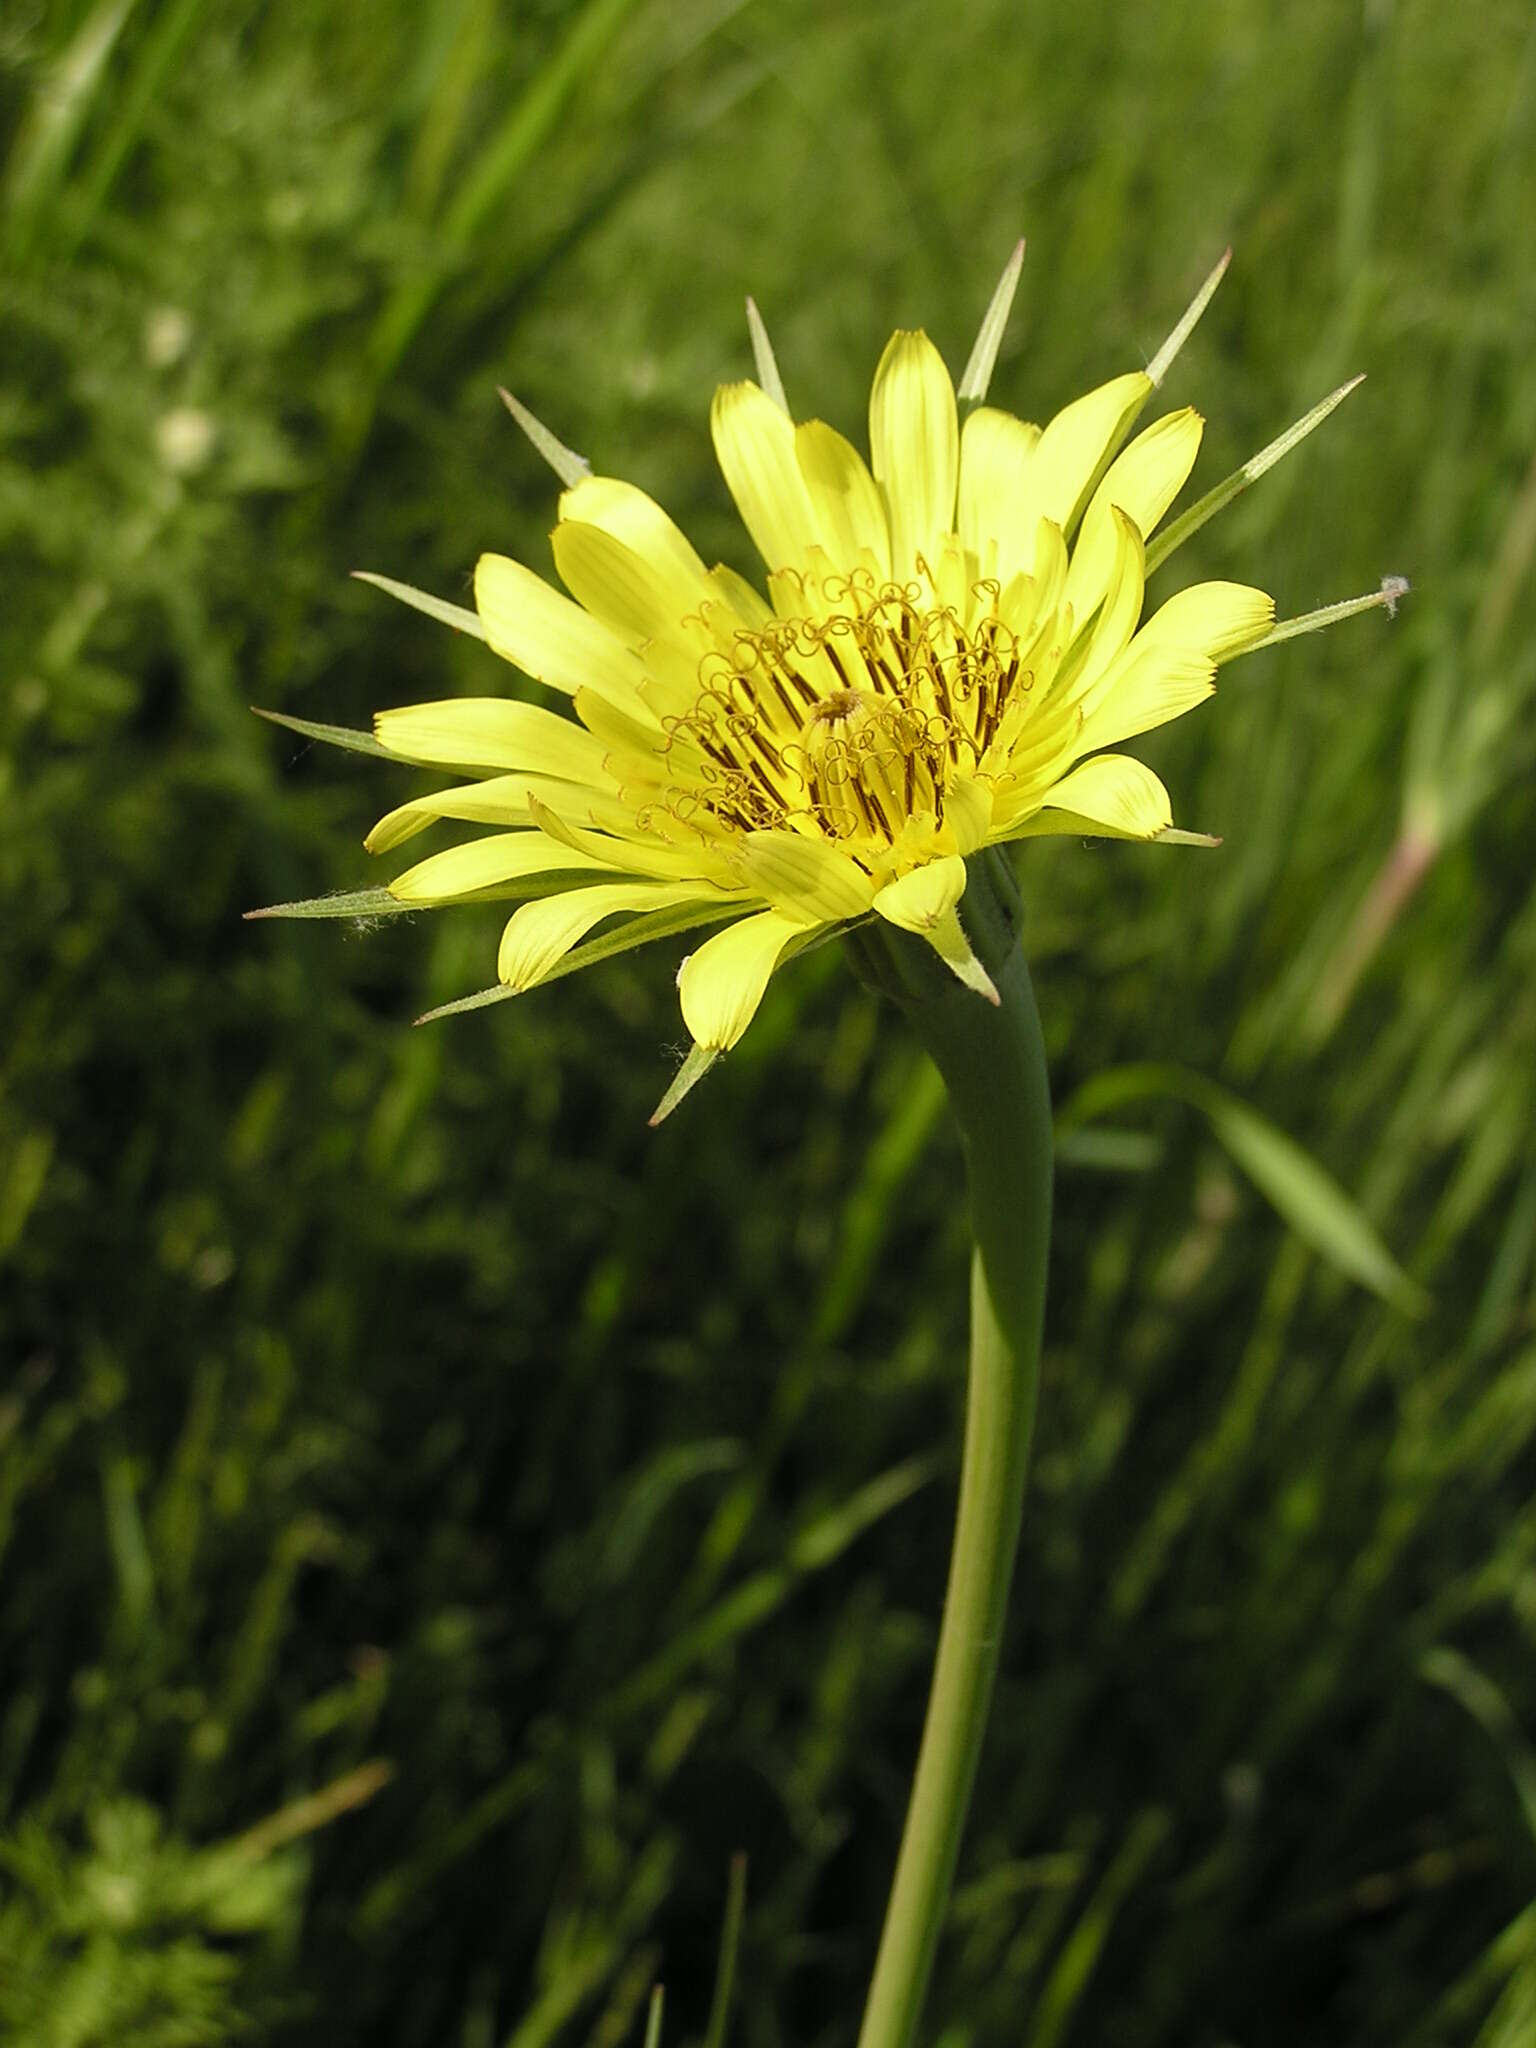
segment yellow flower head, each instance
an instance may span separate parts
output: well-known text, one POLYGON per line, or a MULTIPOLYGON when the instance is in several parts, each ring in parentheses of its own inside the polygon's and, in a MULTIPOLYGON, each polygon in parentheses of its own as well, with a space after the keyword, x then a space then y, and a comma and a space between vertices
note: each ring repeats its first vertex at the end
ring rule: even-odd
MULTIPOLYGON (((587 470, 512 400, 522 424, 566 481, 551 546, 564 593, 511 558, 485 554, 474 576, 478 629, 497 655, 570 699, 574 718, 510 697, 460 699, 379 713, 376 740, 394 759, 462 769, 476 779, 390 812, 367 842, 383 851, 444 817, 495 828, 413 865, 389 886, 395 899, 420 907, 495 895, 526 896, 502 933, 498 975, 509 992, 549 979, 602 922, 627 919, 636 936, 720 924, 683 962, 678 985, 697 1065, 742 1037, 776 965, 831 928, 873 915, 922 935, 965 983, 994 995, 963 928, 966 857, 986 846, 1052 832, 1147 840, 1171 835, 1170 799, 1156 775, 1114 746, 1178 716, 1211 695, 1216 667, 1270 634, 1273 600, 1248 585, 1212 581, 1181 590, 1142 621, 1148 542, 1190 474, 1201 441, 1201 416, 1179 409, 1126 438, 1215 284, 1224 262, 1149 369, 1115 377, 1038 427, 983 403, 1023 245, 1000 286, 958 396, 941 356, 923 332, 895 333, 876 368, 869 408, 870 460, 825 421, 793 419, 754 307, 759 379, 720 388, 710 416, 718 463, 766 571, 761 589, 726 567, 708 568, 669 516, 638 487, 587 470)), ((1278 442, 1179 522, 1190 530, 1285 450, 1278 442)))

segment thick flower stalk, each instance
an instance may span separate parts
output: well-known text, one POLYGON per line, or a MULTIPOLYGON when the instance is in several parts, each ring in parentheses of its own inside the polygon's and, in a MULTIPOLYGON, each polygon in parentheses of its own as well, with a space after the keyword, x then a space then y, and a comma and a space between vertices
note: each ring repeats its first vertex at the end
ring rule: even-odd
POLYGON ((999 288, 959 391, 925 333, 894 334, 877 366, 869 406, 869 459, 827 422, 793 419, 754 307, 760 378, 718 390, 710 419, 717 458, 766 571, 761 589, 727 566, 707 567, 669 516, 635 485, 594 474, 511 398, 512 411, 566 482, 551 545, 563 591, 511 557, 486 553, 476 566, 474 614, 388 582, 393 593, 482 636, 496 654, 570 701, 571 715, 511 695, 464 698, 379 712, 371 751, 469 777, 390 811, 366 842, 381 853, 448 819, 491 829, 411 864, 388 885, 401 907, 520 896, 500 939, 498 993, 517 994, 577 965, 589 934, 605 926, 605 953, 652 935, 720 925, 684 961, 677 982, 694 1051, 659 1114, 746 1031, 773 970, 824 933, 872 917, 919 935, 963 984, 997 1000, 961 916, 970 856, 987 847, 1051 833, 1184 841, 1159 778, 1119 746, 1210 697, 1219 665, 1275 636, 1271 596, 1244 583, 1198 582, 1143 616, 1148 568, 1310 430, 1345 393, 1338 391, 1149 546, 1199 453, 1203 420, 1186 406, 1131 432, 1222 272, 1222 263, 1151 366, 1112 378, 1037 427, 984 400, 1023 245, 999 288))

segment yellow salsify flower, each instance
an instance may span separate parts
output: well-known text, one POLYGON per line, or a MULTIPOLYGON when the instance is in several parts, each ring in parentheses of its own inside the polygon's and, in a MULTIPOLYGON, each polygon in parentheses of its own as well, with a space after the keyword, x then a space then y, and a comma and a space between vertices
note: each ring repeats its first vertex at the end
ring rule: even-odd
MULTIPOLYGON (((593 474, 510 398, 525 429, 566 481, 551 546, 564 593, 512 558, 484 554, 475 573, 476 620, 394 584, 388 589, 474 630, 523 673, 569 697, 574 718, 512 697, 464 698, 378 713, 377 746, 398 761, 461 769, 474 779, 390 811, 366 842, 383 852, 444 818, 496 828, 417 862, 388 885, 400 904, 427 907, 497 894, 530 894, 505 925, 497 965, 504 990, 519 993, 566 969, 574 949, 605 920, 632 920, 636 935, 723 923, 683 961, 677 984, 694 1051, 660 1113, 747 1029, 774 968, 832 929, 872 916, 921 935, 964 983, 997 1000, 964 930, 967 857, 988 846, 1057 833, 1139 840, 1178 838, 1164 784, 1120 745, 1210 697, 1219 665, 1271 636, 1275 604, 1264 590, 1225 581, 1193 584, 1143 618, 1149 542, 1194 466, 1204 423, 1186 406, 1125 439, 1221 276, 1225 257, 1152 365, 1111 379, 1037 427, 984 402, 1023 246, 1005 273, 959 390, 924 332, 896 332, 876 368, 869 407, 870 460, 825 421, 792 418, 762 325, 749 301, 760 379, 719 389, 710 420, 719 467, 766 569, 762 590, 726 566, 707 567, 669 516, 635 485, 593 474)), ((1184 517, 1190 531, 1333 409, 1341 390, 1184 517)))

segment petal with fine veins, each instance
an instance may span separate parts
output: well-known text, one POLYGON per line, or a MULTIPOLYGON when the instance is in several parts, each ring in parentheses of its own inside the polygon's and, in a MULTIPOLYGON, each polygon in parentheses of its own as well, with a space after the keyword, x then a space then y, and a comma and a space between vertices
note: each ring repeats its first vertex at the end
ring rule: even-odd
POLYGON ((383 711, 374 716, 378 741, 398 758, 419 764, 540 772, 570 780, 612 786, 603 766, 604 748, 583 726, 544 708, 508 698, 458 698, 383 711))
POLYGON ((1132 642, 1132 658, 1103 678, 1088 705, 1071 752, 1077 757, 1172 722, 1214 694, 1214 666, 1205 656, 1179 648, 1150 646, 1137 655, 1132 642))
POLYGON ((742 518, 769 571, 798 566, 808 545, 816 538, 815 517, 796 456, 795 430, 787 414, 751 381, 722 385, 716 392, 711 410, 711 429, 718 463, 742 518))
POLYGON ((816 927, 771 909, 743 919, 710 938, 683 962, 677 979, 683 1018, 697 1045, 709 1051, 727 1051, 738 1042, 753 1018, 772 972, 786 948, 816 927))
POLYGON ((931 558, 953 525, 959 456, 959 433, 954 389, 945 364, 931 340, 922 331, 899 331, 890 339, 876 372, 870 399, 870 439, 874 477, 883 489, 890 524, 892 571, 898 582, 911 576, 918 554, 931 558))
POLYGON ((878 890, 872 905, 880 916, 905 929, 925 934, 963 898, 968 874, 962 857, 951 854, 919 866, 878 890))
POLYGON ((865 551, 874 558, 876 573, 882 580, 891 574, 889 527, 879 489, 861 455, 846 438, 824 422, 815 420, 800 424, 795 431, 796 457, 815 512, 822 545, 835 566, 845 571, 857 565, 865 551))
POLYGON ((481 556, 475 571, 476 607, 491 649, 535 679, 572 695, 580 688, 591 688, 611 700, 634 708, 636 687, 644 672, 641 662, 609 628, 523 565, 507 557, 489 553, 481 556))
POLYGON ((1066 776, 1046 794, 1041 811, 1007 835, 1012 838, 1062 834, 1148 840, 1171 825, 1171 807, 1164 785, 1150 769, 1132 757, 1108 754, 1087 761, 1066 776))
POLYGON ((1118 506, 1112 507, 1107 519, 1114 539, 1110 573, 1081 667, 1069 685, 1069 696, 1087 709, 1098 701, 1096 685, 1127 648, 1141 613, 1144 593, 1144 550, 1142 537, 1133 521, 1118 506))
POLYGON ((704 564, 679 527, 647 493, 621 479, 593 475, 561 494, 557 511, 560 521, 575 520, 598 527, 654 565, 657 573, 672 581, 684 599, 679 612, 693 608, 700 600, 707 577, 704 564))
POLYGON ((706 577, 696 583, 678 573, 675 566, 628 545, 606 527, 582 520, 563 519, 550 537, 557 570, 576 601, 634 648, 654 640, 686 648, 681 621, 709 599, 712 587, 706 577))
POLYGON ((1191 407, 1164 416, 1130 442, 1110 466, 1087 507, 1074 548, 1065 597, 1079 619, 1086 618, 1103 595, 1113 572, 1116 544, 1113 509, 1118 508, 1134 522, 1144 539, 1150 536, 1186 482, 1198 453, 1204 422, 1191 407))
POLYGON ((961 925, 956 908, 966 888, 967 873, 963 859, 955 854, 927 863, 881 888, 874 898, 874 910, 889 921, 926 939, 955 976, 964 984, 995 1004, 1000 1001, 995 985, 975 955, 961 925))
POLYGON ((523 991, 537 985, 602 918, 623 912, 642 912, 700 900, 698 890, 677 883, 598 884, 575 888, 519 906, 504 929, 498 955, 498 979, 504 984, 523 991))
POLYGON ((1193 585, 1169 598, 1149 620, 1132 643, 1132 652, 1153 644, 1198 653, 1218 664, 1232 658, 1269 632, 1275 617, 1274 598, 1258 588, 1228 582, 1212 581, 1193 585))
POLYGON ((968 415, 961 433, 958 522, 962 545, 980 559, 989 540, 997 543, 996 574, 1005 586, 1015 574, 1033 572, 1040 519, 1025 484, 1040 429, 996 408, 981 407, 968 415))
POLYGON ((555 844, 537 831, 519 831, 483 837, 445 850, 413 866, 388 885, 391 894, 401 901, 425 904, 453 899, 510 882, 564 870, 587 870, 614 875, 613 869, 587 855, 555 844))
POLYGON ((740 840, 737 859, 743 881, 777 908, 793 916, 827 924, 863 915, 869 909, 874 886, 868 874, 852 858, 826 842, 789 832, 753 831, 740 840))
POLYGON ((1069 532, 1100 464, 1153 387, 1143 373, 1128 373, 1108 382, 1061 409, 1044 428, 1030 463, 1027 484, 1032 517, 1050 519, 1069 532))

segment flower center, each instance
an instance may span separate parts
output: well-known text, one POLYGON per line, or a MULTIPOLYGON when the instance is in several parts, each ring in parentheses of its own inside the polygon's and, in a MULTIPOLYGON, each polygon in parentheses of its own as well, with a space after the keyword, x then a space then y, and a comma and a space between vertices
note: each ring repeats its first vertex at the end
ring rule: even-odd
POLYGON ((882 851, 914 817, 943 823, 946 788, 954 774, 981 774, 1007 712, 1030 688, 1034 676, 1021 665, 1019 637, 998 617, 998 586, 983 582, 970 588, 965 607, 935 602, 930 583, 880 584, 866 571, 846 577, 784 576, 776 580, 805 599, 804 615, 780 615, 756 629, 736 627, 699 662, 700 692, 690 712, 666 721, 668 758, 675 778, 663 806, 675 820, 732 832, 783 828, 882 851))

